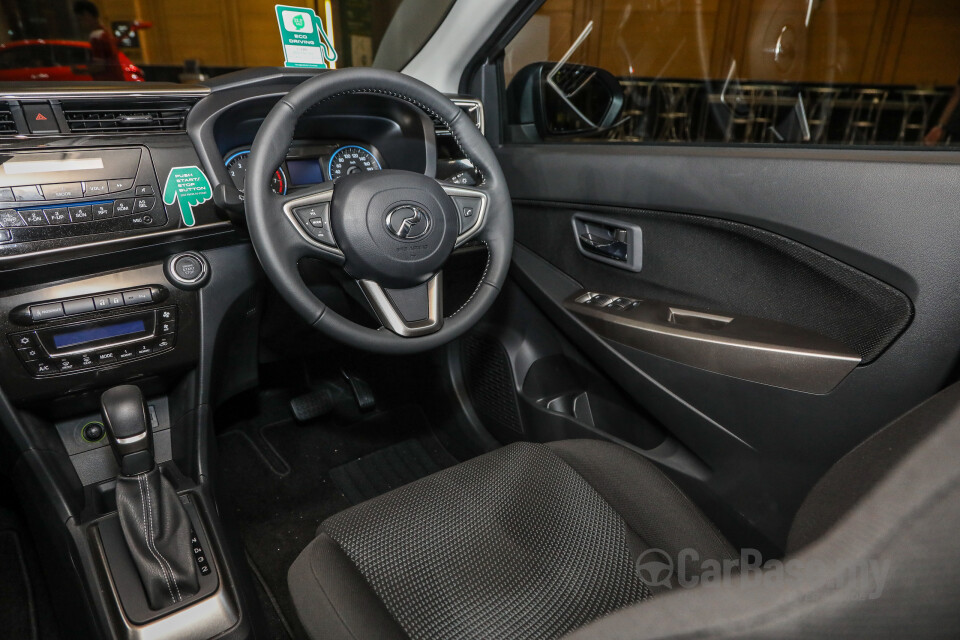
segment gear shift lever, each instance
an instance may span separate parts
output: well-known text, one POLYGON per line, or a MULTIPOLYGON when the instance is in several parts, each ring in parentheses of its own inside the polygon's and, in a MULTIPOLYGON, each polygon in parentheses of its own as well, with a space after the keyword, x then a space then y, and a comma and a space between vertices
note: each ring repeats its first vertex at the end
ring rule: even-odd
POLYGON ((131 385, 124 385, 110 389, 101 395, 101 410, 106 433, 123 475, 130 476, 150 471, 154 465, 153 441, 146 409, 139 387, 131 385))
POLYGON ((139 388, 131 384, 110 388, 101 395, 101 410, 106 433, 120 468, 116 490, 118 514, 125 539, 152 609, 161 610, 179 603, 199 590, 199 578, 192 551, 190 520, 172 485, 162 474, 154 460, 153 443, 146 406, 139 388))

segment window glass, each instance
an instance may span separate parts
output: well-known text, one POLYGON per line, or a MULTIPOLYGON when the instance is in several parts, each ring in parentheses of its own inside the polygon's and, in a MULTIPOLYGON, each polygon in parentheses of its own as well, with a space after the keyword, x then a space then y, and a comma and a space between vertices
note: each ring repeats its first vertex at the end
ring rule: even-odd
MULTIPOLYGON (((0 81, 63 80, 98 80, 192 82, 244 68, 259 66, 283 66, 285 62, 275 0, 0 0, 0 81), (67 67, 51 75, 37 70, 53 65, 67 67)), ((338 56, 330 67, 369 66, 399 70, 416 54, 441 23, 454 0, 287 0, 278 3, 314 11, 338 56)))
POLYGON ((547 0, 507 47, 504 56, 504 76, 508 84, 508 138, 515 141, 537 139, 565 141, 602 139, 623 142, 860 145, 935 147, 960 144, 960 89, 960 3, 946 0, 547 0), (601 111, 608 102, 617 113, 601 111))

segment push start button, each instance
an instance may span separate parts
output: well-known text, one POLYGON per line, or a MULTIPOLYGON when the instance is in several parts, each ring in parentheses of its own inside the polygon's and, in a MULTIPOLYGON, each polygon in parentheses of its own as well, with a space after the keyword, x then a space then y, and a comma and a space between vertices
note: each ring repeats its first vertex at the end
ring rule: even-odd
POLYGON ((194 281, 202 275, 202 264, 194 256, 184 256, 177 259, 174 265, 174 270, 181 279, 190 282, 194 281))
POLYGON ((191 290, 202 287, 209 278, 209 265, 200 253, 190 252, 175 255, 168 258, 165 267, 166 274, 170 281, 180 289, 191 290))

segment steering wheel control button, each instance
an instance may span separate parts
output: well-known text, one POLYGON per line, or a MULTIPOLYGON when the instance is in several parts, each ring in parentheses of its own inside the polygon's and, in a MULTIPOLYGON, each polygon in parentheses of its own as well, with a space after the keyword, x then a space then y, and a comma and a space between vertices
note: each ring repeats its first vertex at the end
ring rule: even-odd
POLYGON ((461 234, 473 228, 477 223, 479 219, 480 209, 482 205, 482 200, 478 197, 454 196, 453 199, 457 206, 460 222, 460 232, 461 234))
POLYGON ((31 319, 35 322, 43 321, 58 318, 64 316, 64 309, 62 303, 46 303, 48 304, 32 305, 30 308, 31 319))
POLYGON ((115 193, 129 190, 133 187, 134 179, 130 178, 131 179, 112 179, 107 181, 108 191, 110 193, 115 193))
POLYGON ((208 264, 201 254, 194 252, 190 252, 174 255, 167 259, 164 268, 168 279, 180 289, 191 290, 200 288, 209 280, 210 272, 208 264))
POLYGON ((44 198, 48 200, 61 199, 75 199, 83 197, 83 190, 80 182, 65 183, 46 185, 41 187, 44 198))
POLYGON ((100 220, 112 218, 114 214, 114 202, 108 202, 106 203, 101 203, 92 205, 93 216, 94 220, 100 220))
POLYGON ((105 433, 103 424, 99 422, 93 421, 85 424, 81 429, 81 436, 87 443, 95 443, 99 441, 104 437, 105 433))
POLYGON ((311 237, 326 246, 335 247, 336 243, 333 237, 330 221, 330 207, 329 203, 322 203, 314 205, 297 207, 293 211, 305 232, 311 237))

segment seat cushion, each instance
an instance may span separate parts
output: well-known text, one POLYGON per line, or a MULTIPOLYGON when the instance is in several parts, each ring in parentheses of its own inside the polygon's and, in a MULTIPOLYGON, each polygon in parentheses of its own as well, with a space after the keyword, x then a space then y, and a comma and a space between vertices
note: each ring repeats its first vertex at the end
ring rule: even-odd
POLYGON ((295 562, 289 574, 289 585, 301 620, 313 638, 392 637, 401 632, 413 638, 554 638, 617 609, 651 598, 655 593, 640 580, 633 565, 638 554, 653 544, 642 535, 656 538, 663 532, 653 521, 665 513, 673 529, 669 542, 696 549, 706 556, 730 556, 733 551, 691 503, 649 461, 618 446, 584 441, 570 441, 552 446, 519 442, 453 467, 337 514, 321 524, 321 534, 295 562), (607 462, 642 469, 631 476, 599 462, 606 455, 615 456, 607 462), (628 513, 632 527, 611 504, 628 513), (368 617, 353 614, 376 609, 368 617), (384 632, 372 631, 371 625, 383 626, 384 632), (637 479, 634 487, 619 486, 637 479))

